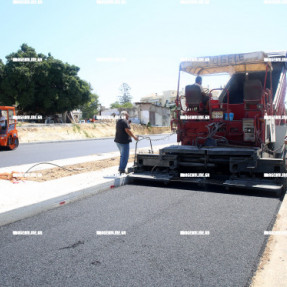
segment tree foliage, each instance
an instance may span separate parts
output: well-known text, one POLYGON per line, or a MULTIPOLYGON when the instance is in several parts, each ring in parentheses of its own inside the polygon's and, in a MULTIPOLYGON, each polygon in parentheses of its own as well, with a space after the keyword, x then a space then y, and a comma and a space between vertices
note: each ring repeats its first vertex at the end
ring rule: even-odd
POLYGON ((123 105, 127 103, 131 103, 132 96, 130 94, 130 89, 131 89, 127 83, 123 83, 120 87, 119 89, 120 91, 119 102, 122 106, 123 105))
POLYGON ((2 67, 0 62, 0 102, 6 105, 16 105, 18 109, 28 113, 39 113, 43 115, 62 113, 66 111, 70 111, 83 105, 91 100, 91 87, 87 82, 79 78, 78 73, 80 69, 76 66, 64 63, 60 60, 56 59, 49 53, 48 56, 36 52, 34 48, 30 47, 26 44, 22 44, 19 50, 6 56, 7 63, 2 67), (42 61, 18 62, 13 61, 13 58, 30 58, 42 59, 42 61), (1 69, 3 70, 1 79, 1 69))
POLYGON ((130 89, 131 89, 127 83, 124 83, 120 86, 119 91, 120 89, 119 101, 117 101, 111 104, 110 107, 111 108, 133 108, 133 104, 131 102, 132 97, 130 94, 130 89))
POLYGON ((110 105, 110 108, 133 108, 133 104, 129 102, 122 104, 121 104, 117 101, 113 103, 110 105))
POLYGON ((94 94, 91 94, 91 98, 89 102, 88 102, 79 108, 82 110, 82 117, 86 119, 92 118, 94 115, 98 113, 99 103, 98 95, 94 94))
POLYGON ((117 109, 122 108, 129 109, 133 108, 133 104, 128 102, 129 103, 126 103, 122 105, 117 101, 117 102, 112 103, 110 106, 111 109, 117 109))
POLYGON ((113 103, 110 105, 110 107, 111 109, 116 108, 120 108, 121 106, 121 104, 117 101, 113 103))

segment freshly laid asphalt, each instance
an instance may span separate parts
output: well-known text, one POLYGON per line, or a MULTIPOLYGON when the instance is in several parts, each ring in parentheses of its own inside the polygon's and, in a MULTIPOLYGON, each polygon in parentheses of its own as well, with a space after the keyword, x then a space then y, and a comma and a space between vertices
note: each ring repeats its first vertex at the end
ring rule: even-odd
MULTIPOLYGON (((2 150, 0 152, 1 161, 0 162, 0 167, 15 166, 13 165, 25 164, 63 159, 77 157, 99 154, 100 153, 114 152, 118 150, 113 138, 107 138, 105 139, 84 140, 78 141, 68 141, 45 143, 22 144, 21 143, 17 149, 12 151, 2 150)), ((176 144, 176 135, 173 135, 167 138, 167 134, 162 134, 160 135, 154 135, 150 136, 152 140, 159 139, 164 139, 162 140, 152 142, 157 145, 168 144, 176 144)), ((149 147, 150 145, 149 140, 143 140, 139 142, 138 147, 149 147)), ((131 150, 135 148, 135 140, 130 145, 131 150)))
POLYGON ((129 185, 106 191, 91 197, 0 228, 0 286, 137 286, 248 286, 267 239, 264 231, 271 230, 280 204, 279 199, 236 193, 225 193, 219 188, 208 187, 210 192, 186 186, 176 187, 129 185), (97 235, 97 231, 126 231, 126 235, 117 236, 109 235, 97 235), (43 231, 43 235, 12 235, 12 231, 35 231, 43 231), (209 231, 209 235, 180 235, 180 231, 209 231))

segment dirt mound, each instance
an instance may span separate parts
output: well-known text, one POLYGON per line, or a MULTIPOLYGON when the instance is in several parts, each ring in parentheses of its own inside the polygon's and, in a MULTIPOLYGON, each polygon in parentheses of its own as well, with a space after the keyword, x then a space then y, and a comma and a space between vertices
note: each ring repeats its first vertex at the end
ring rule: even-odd
MULTIPOLYGON (((38 124, 30 125, 25 125, 17 127, 19 136, 20 143, 38 142, 45 141, 73 140, 82 139, 87 139, 107 137, 113 137, 115 134, 115 122, 100 122, 98 123, 72 124, 68 124, 36 125, 38 124)), ((134 124, 131 124, 132 131, 137 135, 139 135, 169 133, 171 132, 170 127, 151 127, 147 128, 146 126, 134 124)))

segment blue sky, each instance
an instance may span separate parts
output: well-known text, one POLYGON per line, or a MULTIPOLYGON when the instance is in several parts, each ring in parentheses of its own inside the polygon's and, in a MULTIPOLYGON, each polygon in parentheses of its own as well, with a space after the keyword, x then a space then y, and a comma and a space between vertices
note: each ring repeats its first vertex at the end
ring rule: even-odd
POLYGON ((99 4, 97 0, 42 0, 43 4, 36 5, 30 4, 13 4, 13 0, 0 0, 0 7, 1 16, 0 21, 0 58, 5 61, 5 56, 19 49, 22 43, 26 43, 37 51, 46 54, 50 52, 55 57, 69 63, 80 67, 79 76, 92 84, 94 91, 100 96, 100 102, 106 106, 117 100, 119 86, 124 82, 129 84, 134 101, 138 101, 141 97, 154 92, 160 93, 164 90, 176 89, 179 63, 182 58, 186 58, 245 52, 283 50, 287 50, 287 4, 264 4, 264 0, 236 0, 232 1, 218 0, 209 0, 209 4, 192 4, 197 0, 183 0, 191 4, 181 4, 181 0, 125 0, 126 4, 99 4))

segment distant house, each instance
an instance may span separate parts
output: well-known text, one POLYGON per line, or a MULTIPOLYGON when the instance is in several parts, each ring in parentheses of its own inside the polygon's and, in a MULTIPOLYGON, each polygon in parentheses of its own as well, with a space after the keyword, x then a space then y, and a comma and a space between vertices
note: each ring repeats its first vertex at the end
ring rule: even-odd
POLYGON ((171 117, 169 108, 147 102, 137 102, 133 108, 125 108, 107 109, 101 111, 101 116, 108 116, 106 117, 115 116, 119 116, 122 110, 128 111, 130 120, 134 123, 148 124, 149 122, 153 126, 169 126, 171 117))
POLYGON ((75 110, 74 109, 71 113, 71 115, 75 121, 76 122, 80 122, 78 121, 82 119, 82 111, 79 109, 75 110))
POLYGON ((119 109, 115 108, 111 109, 101 110, 101 116, 113 116, 115 115, 119 116, 120 114, 120 113, 119 109))
POLYGON ((136 106, 132 107, 134 108, 118 108, 102 110, 101 112, 101 116, 120 116, 121 112, 123 111, 127 111, 132 122, 139 123, 138 116, 138 110, 136 106))
POLYGON ((154 93, 145 97, 143 97, 141 98, 141 102, 144 102, 151 103, 157 106, 168 107, 174 106, 177 95, 177 91, 175 90, 166 90, 168 91, 163 91, 163 93, 161 94, 154 93))
POLYGON ((164 107, 147 102, 139 102, 135 103, 138 108, 138 113, 139 119, 142 124, 146 124, 150 123, 153 126, 169 126, 171 117, 169 108, 164 107))

